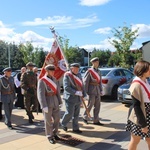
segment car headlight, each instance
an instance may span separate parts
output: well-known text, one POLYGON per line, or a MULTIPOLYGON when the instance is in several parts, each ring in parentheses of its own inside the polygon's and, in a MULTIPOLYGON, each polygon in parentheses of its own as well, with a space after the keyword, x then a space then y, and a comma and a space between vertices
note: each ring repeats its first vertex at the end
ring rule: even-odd
POLYGON ((127 95, 130 95, 130 91, 128 90, 124 90, 123 93, 127 95))
POLYGON ((122 93, 123 91, 123 89, 119 88, 118 89, 118 93, 122 93))

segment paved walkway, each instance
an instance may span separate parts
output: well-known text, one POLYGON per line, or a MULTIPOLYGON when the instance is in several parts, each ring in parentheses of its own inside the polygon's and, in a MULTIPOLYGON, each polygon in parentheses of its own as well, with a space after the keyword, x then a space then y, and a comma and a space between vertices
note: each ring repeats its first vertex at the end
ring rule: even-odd
MULTIPOLYGON (((59 142, 55 144, 50 144, 45 136, 44 129, 44 125, 42 112, 38 114, 34 113, 35 119, 35 123, 31 125, 28 122, 25 110, 21 110, 15 109, 13 111, 12 122, 15 128, 14 130, 8 130, 3 121, 0 122, 0 150, 50 150, 54 149, 59 150, 71 150, 75 149, 82 150, 126 150, 128 146, 129 140, 129 133, 124 131, 124 127, 126 122, 128 107, 126 107, 122 104, 118 102, 111 102, 104 100, 102 104, 100 116, 102 117, 101 122, 105 124, 104 126, 96 126, 91 123, 87 125, 83 123, 82 119, 82 115, 84 111, 84 108, 81 108, 81 114, 79 123, 80 125, 80 129, 84 132, 81 134, 74 134, 71 129, 71 123, 68 124, 69 132, 64 132, 60 127, 59 131, 59 135, 66 137, 72 137, 78 139, 82 143, 77 145, 73 146, 69 146, 69 145, 63 142, 59 142)), ((148 150, 146 143, 142 140, 138 146, 138 150, 148 150)), ((63 107, 61 111, 61 116, 63 115, 65 108, 63 107)))

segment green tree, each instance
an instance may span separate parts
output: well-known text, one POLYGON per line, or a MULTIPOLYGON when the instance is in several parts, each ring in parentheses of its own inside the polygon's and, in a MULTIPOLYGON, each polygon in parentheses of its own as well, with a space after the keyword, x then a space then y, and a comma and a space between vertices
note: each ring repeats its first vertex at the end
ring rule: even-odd
POLYGON ((113 53, 115 54, 112 54, 108 61, 108 66, 114 67, 115 66, 119 66, 121 60, 119 55, 117 53, 113 53))
POLYGON ((82 58, 82 54, 81 49, 80 50, 78 46, 71 47, 73 46, 70 46, 69 48, 69 40, 66 36, 62 37, 60 36, 58 39, 59 44, 63 52, 68 64, 76 62, 80 62, 81 65, 83 60, 82 58))
POLYGON ((42 49, 44 48, 35 48, 34 57, 34 63, 35 63, 37 67, 41 68, 43 66, 45 59, 46 56, 48 52, 46 52, 42 49))
POLYGON ((4 42, 5 41, 0 40, 0 69, 2 69, 6 67, 8 67, 8 43, 4 42))
POLYGON ((25 64, 28 62, 34 62, 35 57, 34 54, 34 48, 31 42, 27 42, 24 46, 24 44, 20 44, 19 46, 19 50, 20 50, 23 56, 23 60, 25 64))
POLYGON ((131 52, 130 53, 130 48, 132 45, 134 41, 137 37, 138 36, 137 31, 138 33, 138 27, 136 30, 132 31, 132 26, 129 27, 125 25, 122 27, 114 28, 112 31, 113 34, 115 38, 115 39, 109 42, 115 47, 117 54, 119 54, 121 60, 120 65, 122 67, 128 68, 130 67, 129 60, 129 56, 131 52))
POLYGON ((9 44, 10 50, 11 60, 10 58, 11 66, 12 68, 19 69, 24 66, 25 66, 25 64, 23 60, 23 55, 19 50, 18 46, 16 45, 14 44, 16 43, 11 44, 13 43, 9 44))
POLYGON ((98 57, 100 61, 100 66, 102 67, 107 65, 108 61, 111 56, 111 51, 109 50, 100 50, 98 49, 97 51, 95 48, 91 54, 91 59, 95 57, 98 57))

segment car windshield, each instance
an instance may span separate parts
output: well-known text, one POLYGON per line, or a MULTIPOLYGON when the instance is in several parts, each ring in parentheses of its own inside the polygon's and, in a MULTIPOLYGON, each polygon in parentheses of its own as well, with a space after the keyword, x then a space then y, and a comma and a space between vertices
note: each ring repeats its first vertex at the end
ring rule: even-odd
POLYGON ((132 82, 135 77, 134 75, 128 82, 127 80, 127 84, 132 82))
POLYGON ((88 69, 89 68, 91 67, 80 67, 79 72, 81 73, 85 73, 88 69))
POLYGON ((100 70, 101 72, 101 76, 105 76, 111 71, 109 70, 100 70))
POLYGON ((17 73, 18 72, 12 72, 11 75, 12 76, 14 77, 17 73))

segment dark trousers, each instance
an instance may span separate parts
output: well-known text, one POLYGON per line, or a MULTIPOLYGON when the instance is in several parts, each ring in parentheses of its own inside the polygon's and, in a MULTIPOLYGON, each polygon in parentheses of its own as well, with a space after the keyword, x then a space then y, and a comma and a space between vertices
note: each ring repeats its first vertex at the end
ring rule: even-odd
POLYGON ((0 102, 0 119, 2 119, 2 102, 0 102))
POLYGON ((15 103, 15 107, 22 107, 20 108, 24 109, 24 95, 20 94, 22 93, 17 93, 17 101, 15 103))

